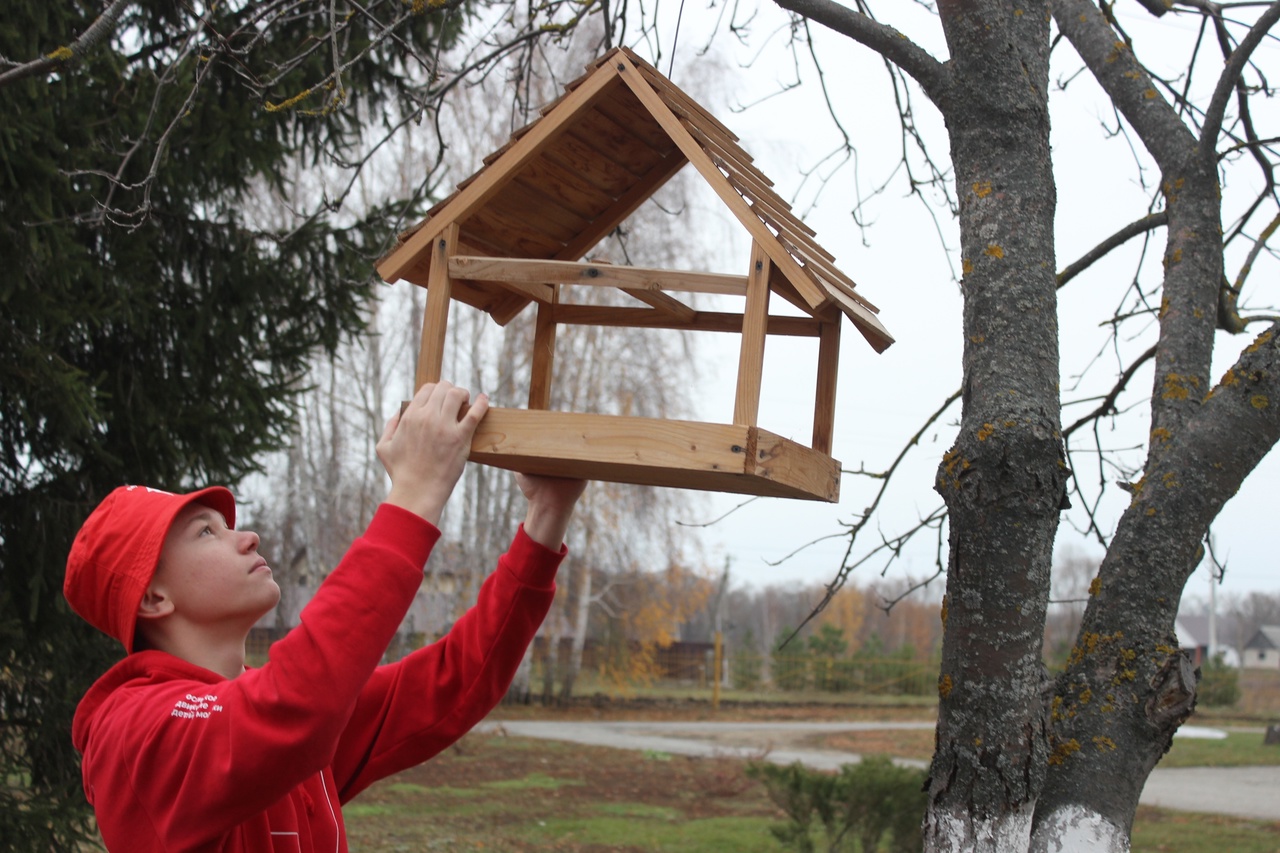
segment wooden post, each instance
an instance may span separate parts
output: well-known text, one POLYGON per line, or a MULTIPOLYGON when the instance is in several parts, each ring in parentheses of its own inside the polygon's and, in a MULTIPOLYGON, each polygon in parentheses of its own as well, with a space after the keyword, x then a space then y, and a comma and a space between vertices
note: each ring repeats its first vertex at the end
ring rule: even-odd
POLYGON ((757 422, 760 398, 769 305, 769 282, 771 261, 758 241, 753 241, 751 264, 748 277, 734 411, 733 423, 737 425, 756 426, 757 422))
POLYGON ((555 304, 559 299, 560 284, 552 285, 554 293, 552 303, 538 303, 532 356, 531 379, 528 402, 528 409, 549 410, 554 362, 554 352, 556 337, 556 324, 554 318, 555 304))
POLYGON ((833 441, 838 363, 842 314, 833 308, 823 319, 820 331, 812 447, 817 452, 830 455, 833 441))
POLYGON ((451 297, 452 283, 448 269, 449 256, 457 252, 459 225, 455 222, 449 224, 436 240, 433 249, 429 268, 426 306, 424 311, 422 336, 415 379, 415 391, 424 384, 440 380, 451 297))

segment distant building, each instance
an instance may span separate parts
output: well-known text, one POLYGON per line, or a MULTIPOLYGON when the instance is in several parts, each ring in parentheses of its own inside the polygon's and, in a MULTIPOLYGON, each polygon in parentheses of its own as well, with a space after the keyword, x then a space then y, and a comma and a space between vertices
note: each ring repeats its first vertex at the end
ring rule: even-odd
POLYGON ((1244 647, 1243 666, 1251 668, 1280 669, 1280 626, 1261 626, 1244 647))
MULTIPOLYGON (((1179 615, 1174 623, 1179 648, 1189 654, 1194 666, 1203 666, 1209 659, 1210 638, 1209 633, 1209 617, 1205 615, 1179 615)), ((1220 655, 1224 664, 1234 667, 1240 667, 1240 656, 1236 650, 1222 641, 1222 629, 1219 625, 1215 653, 1220 655)))

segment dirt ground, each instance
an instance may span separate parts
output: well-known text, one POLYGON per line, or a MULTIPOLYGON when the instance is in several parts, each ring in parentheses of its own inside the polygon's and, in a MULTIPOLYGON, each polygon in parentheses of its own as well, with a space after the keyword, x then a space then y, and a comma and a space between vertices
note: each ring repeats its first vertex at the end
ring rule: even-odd
POLYGON ((433 760, 378 784, 345 809, 352 851, 443 850, 564 851, 568 853, 634 852, 662 849, 647 841, 627 844, 626 833, 648 834, 653 822, 670 827, 728 819, 758 836, 760 847, 737 846, 725 849, 776 849, 765 826, 781 818, 781 813, 768 799, 761 785, 746 776, 743 762, 737 760, 637 753, 614 749, 510 738, 500 734, 471 734, 433 760), (600 818, 610 814, 619 818, 618 835, 599 837, 610 831, 600 818), (591 822, 591 828, 575 829, 575 824, 591 822))
MULTIPOLYGON (((631 751, 509 736, 500 728, 493 734, 474 733, 430 762, 381 782, 344 809, 353 853, 482 850, 649 853, 678 850, 685 853, 778 851, 768 828, 782 820, 782 812, 768 798, 762 785, 748 776, 742 760, 631 751)), ((491 721, 534 719, 659 721, 853 721, 932 720, 936 709, 919 705, 875 706, 818 703, 798 705, 723 702, 718 712, 702 700, 638 699, 622 701, 588 697, 554 710, 539 704, 502 706, 489 717, 491 721)), ((1251 841, 1214 846, 1212 839, 1224 828, 1205 824, 1228 819, 1143 808, 1135 825, 1135 851, 1204 850, 1275 851, 1280 824, 1247 824, 1251 841), (1187 844, 1188 833, 1208 834, 1203 843, 1187 844)), ((773 746, 808 746, 926 758, 932 751, 932 730, 802 734, 809 742, 773 746)))

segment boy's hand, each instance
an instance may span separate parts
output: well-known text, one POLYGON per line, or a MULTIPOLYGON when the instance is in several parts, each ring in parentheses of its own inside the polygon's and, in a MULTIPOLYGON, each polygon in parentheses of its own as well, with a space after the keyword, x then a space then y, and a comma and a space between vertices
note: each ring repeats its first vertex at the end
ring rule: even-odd
POLYGON ((525 533, 536 542, 552 550, 560 550, 574 508, 586 485, 586 481, 582 480, 523 474, 517 473, 517 482, 529 505, 524 525, 525 533))
POLYGON ((482 394, 472 403, 467 390, 442 381, 423 385, 403 412, 390 418, 376 448, 377 455, 391 478, 392 487, 386 501, 415 513, 437 526, 445 505, 464 469, 475 430, 488 409, 488 397, 482 394))

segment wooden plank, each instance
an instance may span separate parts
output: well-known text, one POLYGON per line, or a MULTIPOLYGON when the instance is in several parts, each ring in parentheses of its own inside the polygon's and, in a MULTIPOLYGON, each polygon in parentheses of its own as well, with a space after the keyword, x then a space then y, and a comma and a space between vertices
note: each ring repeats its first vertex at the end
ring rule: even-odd
POLYGON ((573 171, 614 199, 623 193, 635 183, 637 177, 618 164, 603 156, 585 141, 569 133, 565 133, 559 138, 554 146, 547 149, 544 156, 549 160, 573 171))
POLYGON ((449 271, 456 279, 541 283, 552 283, 654 290, 713 293, 725 295, 743 296, 747 293, 748 281, 747 276, 714 273, 687 272, 589 262, 555 261, 519 258, 456 256, 450 259, 449 271))
POLYGON ((608 209, 614 202, 615 197, 581 177, 578 173, 554 162, 543 156, 527 164, 521 173, 520 181, 555 200, 563 206, 587 219, 595 219, 600 211, 608 209))
POLYGON ((470 461, 527 473, 657 486, 836 502, 839 496, 839 463, 825 455, 756 427, 577 413, 491 408, 478 428, 471 446, 470 461))
POLYGON ((477 282, 503 291, 507 293, 513 293, 540 303, 551 302, 554 298, 554 285, 541 283, 494 281, 482 281, 477 282))
POLYGON ((553 303, 540 304, 536 315, 528 405, 530 409, 548 409, 550 404, 554 363, 554 355, 556 336, 556 324, 553 317, 554 305, 553 303))
POLYGON ((533 227, 514 212, 503 211, 494 207, 486 207, 472 216, 465 226, 467 235, 478 240, 502 246, 502 256, 525 257, 552 257, 563 246, 563 242, 533 227))
POLYGON ((596 64, 584 66, 584 73, 565 84, 560 95, 548 103, 539 108, 540 114, 544 116, 554 110, 564 99, 585 82, 599 65, 596 64))
POLYGON ((678 320, 686 323, 692 320, 698 312, 691 307, 658 290, 648 290, 628 288, 622 288, 623 292, 661 312, 670 315, 678 320))
POLYGON ((873 313, 878 313, 878 309, 856 291, 857 284, 835 265, 833 257, 810 239, 793 240, 791 233, 783 229, 779 237, 784 243, 789 251, 813 273, 825 280, 823 284, 843 289, 847 296, 861 303, 873 313))
POLYGON ((542 229, 564 241, 578 234, 588 227, 592 218, 562 204, 552 195, 543 191, 541 187, 529 184, 519 177, 502 190, 494 199, 494 204, 518 209, 524 218, 555 226, 542 229))
POLYGON ((839 289, 831 289, 831 293, 836 303, 850 319, 858 330, 877 352, 882 352, 895 342, 894 338, 880 322, 876 316, 859 303, 849 298, 839 289))
POLYGON ((795 497, 808 496, 812 499, 838 502, 839 498, 841 467, 839 462, 831 457, 759 429, 760 436, 757 445, 755 475, 779 483, 784 483, 796 491, 795 497))
POLYGON ((733 424, 754 426, 757 422, 760 398, 768 314, 770 259, 757 241, 753 245, 744 313, 733 418, 733 424))
POLYGON ((730 167, 739 172, 750 176, 761 186, 770 188, 774 186, 772 180, 754 164, 752 157, 736 143, 714 132, 709 132, 687 117, 682 117, 682 124, 691 135, 701 143, 706 151, 715 158, 725 161, 726 167, 730 167))
MULTIPOLYGON (((651 309, 622 306, 600 306, 567 304, 561 303, 556 310, 556 322, 565 325, 587 325, 662 329, 741 334, 743 314, 734 313, 696 311, 692 318, 686 320, 651 309)), ((813 318, 776 315, 768 317, 767 334, 800 337, 819 337, 820 323, 813 318)))
POLYGON ((459 229, 456 222, 449 224, 437 238, 433 247, 422 333, 415 378, 415 392, 425 384, 439 381, 442 373, 442 364, 451 295, 451 282, 448 269, 448 258, 456 249, 459 229))
POLYGON ((523 311, 530 303, 529 299, 517 293, 508 293, 497 301, 489 310, 489 314, 498 325, 504 327, 523 311))
MULTIPOLYGON (((700 120, 699 123, 713 128, 736 142, 739 138, 726 126, 694 99, 688 95, 654 67, 632 51, 624 50, 623 55, 628 63, 643 73, 653 89, 663 96, 665 100, 669 98, 700 120)), ((622 57, 613 65, 621 72, 622 57)))
POLYGON ((756 241, 764 246, 774 264, 778 266, 812 308, 819 308, 829 300, 827 294, 804 274, 797 263, 778 243, 773 234, 749 208, 742 196, 733 189, 702 147, 689 133, 674 114, 628 61, 625 56, 620 56, 618 62, 622 69, 619 73, 622 80, 659 121, 709 185, 756 241))
POLYGON ((665 156, 675 150, 675 146, 668 135, 626 88, 618 88, 611 93, 611 97, 599 100, 595 108, 643 140, 652 148, 659 151, 665 156))
MULTIPOLYGON (((755 197, 747 190, 742 193, 747 198, 753 211, 783 239, 808 250, 804 259, 814 256, 821 257, 830 262, 834 262, 834 257, 814 241, 811 235, 805 231, 796 230, 795 223, 800 221, 791 216, 780 215, 774 207, 755 197)), ((738 184, 731 178, 731 182, 738 188, 738 184)))
POLYGON ((688 160, 677 150, 673 155, 655 165, 652 171, 638 180, 619 196, 611 206, 597 215, 591 228, 566 243, 558 258, 564 260, 578 260, 623 222, 686 164, 688 160))
POLYGON ((817 313, 798 292, 787 278, 781 272, 775 264, 771 271, 771 286, 775 294, 781 296, 798 309, 811 317, 816 316, 817 313))
POLYGON ((842 322, 840 313, 833 310, 828 313, 820 334, 815 396, 815 406, 813 422, 812 449, 830 456, 834 432, 840 339, 842 322))
POLYGON ((580 232, 586 221, 548 201, 545 197, 541 198, 520 185, 517 181, 512 181, 502 188, 484 209, 476 214, 472 221, 503 222, 508 228, 518 224, 522 234, 535 235, 537 240, 548 245, 560 246, 580 232))
POLYGON ((637 177, 647 174, 655 164, 665 159, 665 152, 656 150, 648 145, 639 137, 628 129, 620 126, 596 108, 583 113, 572 129, 572 135, 585 141, 603 157, 618 164, 637 177))
MULTIPOLYGON (((557 110, 543 118, 532 131, 526 134, 486 170, 484 177, 473 182, 458 194, 450 206, 452 221, 465 221, 491 198, 492 194, 515 175, 523 164, 539 154, 558 139, 572 123, 579 109, 583 109, 618 84, 619 77, 614 64, 603 66, 562 102, 557 110)), ((427 244, 431 243, 445 226, 443 222, 438 223, 428 223, 378 265, 378 273, 385 281, 395 281, 427 244)))

